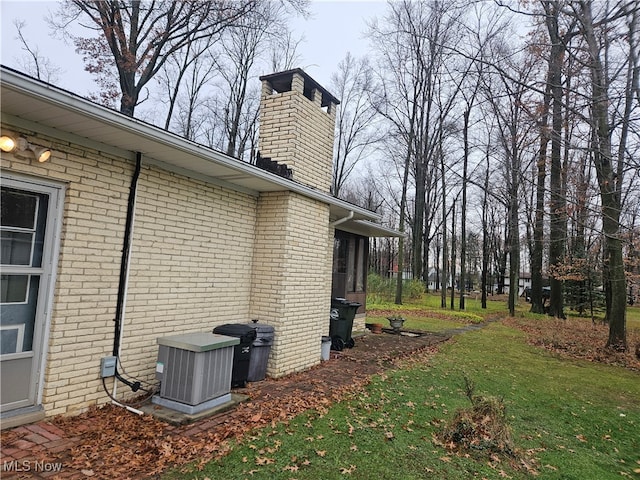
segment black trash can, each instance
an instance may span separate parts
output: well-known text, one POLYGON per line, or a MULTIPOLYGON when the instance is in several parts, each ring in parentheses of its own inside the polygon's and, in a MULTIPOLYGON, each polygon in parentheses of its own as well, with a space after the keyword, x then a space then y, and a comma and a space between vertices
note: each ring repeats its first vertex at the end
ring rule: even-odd
POLYGON ((329 334, 332 340, 331 349, 341 351, 346 347, 351 349, 355 344, 352 335, 353 324, 357 309, 362 305, 357 302, 352 302, 342 298, 333 298, 331 303, 330 322, 330 330, 329 334))
POLYGON ((256 330, 251 326, 244 324, 226 324, 214 328, 212 333, 235 337, 240 339, 240 344, 234 346, 231 387, 245 387, 247 380, 251 354, 251 348, 256 336, 256 330))
POLYGON ((256 337, 252 345, 247 381, 251 382, 265 380, 268 360, 274 338, 274 327, 269 325, 258 323, 258 320, 253 320, 253 323, 247 325, 256 330, 256 337))

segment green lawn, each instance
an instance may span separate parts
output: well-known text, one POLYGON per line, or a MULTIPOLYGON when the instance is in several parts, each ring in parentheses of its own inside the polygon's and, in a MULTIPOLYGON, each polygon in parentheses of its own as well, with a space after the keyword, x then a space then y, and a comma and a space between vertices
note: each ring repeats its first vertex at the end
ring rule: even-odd
POLYGON ((234 447, 230 455, 211 463, 201 472, 170 474, 165 478, 258 479, 422 479, 529 478, 599 480, 640 477, 640 373, 618 367, 562 358, 527 344, 523 333, 496 322, 479 331, 466 333, 447 344, 433 357, 423 357, 375 379, 365 391, 322 412, 313 411, 271 429, 261 430, 234 447), (476 394, 503 398, 517 456, 493 455, 485 450, 450 452, 433 440, 458 408, 470 406, 463 390, 465 375, 476 384, 476 394))
MULTIPOLYGON (((481 323, 486 316, 505 312, 505 304, 501 301, 488 301, 486 310, 481 309, 481 301, 479 297, 472 296, 465 298, 465 311, 458 311, 459 297, 455 298, 455 310, 445 309, 440 308, 441 302, 440 294, 426 294, 419 300, 405 302, 402 306, 391 303, 367 303, 367 323, 379 323, 386 327, 390 326, 387 317, 391 315, 401 315, 407 320, 403 328, 434 332, 441 332, 473 323, 481 323)), ((450 306, 450 295, 447 299, 447 305, 450 306)))
POLYGON ((640 304, 632 307, 627 306, 627 329, 634 329, 640 332, 640 304))

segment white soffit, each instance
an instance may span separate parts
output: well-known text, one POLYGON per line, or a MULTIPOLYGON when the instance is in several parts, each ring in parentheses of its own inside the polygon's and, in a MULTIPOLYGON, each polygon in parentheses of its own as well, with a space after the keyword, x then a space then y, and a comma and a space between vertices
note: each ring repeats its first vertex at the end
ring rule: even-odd
POLYGON ((402 237, 407 235, 398 231, 372 222, 361 220, 356 220, 343 223, 336 227, 336 230, 339 230, 367 237, 402 237))

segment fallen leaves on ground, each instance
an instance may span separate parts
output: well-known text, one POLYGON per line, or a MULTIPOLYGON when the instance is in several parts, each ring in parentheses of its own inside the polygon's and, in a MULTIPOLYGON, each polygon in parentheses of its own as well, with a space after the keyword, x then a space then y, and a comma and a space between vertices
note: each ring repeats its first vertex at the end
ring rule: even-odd
MULTIPOLYGON (((235 409, 197 423, 178 427, 169 425, 149 415, 140 416, 110 404, 99 408, 93 407, 81 415, 70 417, 56 417, 50 420, 64 432, 66 439, 73 439, 71 448, 55 452, 45 452, 46 457, 38 456, 39 460, 63 462, 66 472, 78 472, 95 479, 128 478, 148 478, 161 473, 169 468, 195 462, 195 468, 201 468, 212 459, 225 455, 230 449, 228 440, 240 439, 254 430, 286 422, 307 410, 326 411, 331 404, 362 390, 372 376, 402 362, 433 355, 444 338, 437 336, 428 336, 412 339, 386 334, 358 338, 356 348, 342 352, 339 357, 305 371, 282 378, 250 383, 239 392, 250 396, 250 401, 238 405, 235 409)), ((20 440, 24 434, 2 431, 2 448, 20 440)), ((270 458, 266 452, 256 454, 256 463, 268 464, 270 458)), ((344 473, 351 473, 356 467, 351 465, 344 473)), ((301 465, 309 464, 308 458, 301 465)))
POLYGON ((596 362, 616 365, 638 371, 640 370, 640 360, 635 355, 635 346, 640 344, 640 333, 635 330, 628 330, 627 335, 628 348, 627 352, 619 352, 605 347, 608 338, 609 330, 608 326, 598 321, 594 323, 585 318, 575 318, 571 317, 564 320, 556 319, 545 319, 537 320, 517 318, 505 318, 503 324, 515 327, 527 333, 529 343, 565 356, 596 362))
POLYGON ((355 471, 357 467, 354 465, 350 465, 350 467, 346 468, 344 467, 340 469, 340 473, 343 474, 351 474, 355 471))

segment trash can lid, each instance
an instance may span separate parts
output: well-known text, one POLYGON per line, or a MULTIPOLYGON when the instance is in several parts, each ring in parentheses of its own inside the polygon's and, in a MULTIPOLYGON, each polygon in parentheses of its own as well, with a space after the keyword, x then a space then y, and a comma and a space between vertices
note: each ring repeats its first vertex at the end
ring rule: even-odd
POLYGON ((339 307, 349 306, 350 302, 344 298, 336 297, 338 298, 332 298, 331 302, 331 306, 334 308, 339 307))
POLYGON ((231 336, 245 339, 250 341, 255 339, 257 334, 253 326, 251 326, 244 324, 225 324, 216 327, 213 329, 213 333, 231 336))
POLYGON ((332 300, 331 304, 332 308, 349 307, 358 307, 358 308, 363 305, 362 304, 358 302, 356 302, 350 301, 344 298, 336 297, 337 298, 332 298, 332 300))
POLYGON ((274 327, 270 325, 258 323, 252 323, 247 325, 252 328, 257 332, 258 336, 262 334, 268 334, 272 335, 274 332, 274 327))

